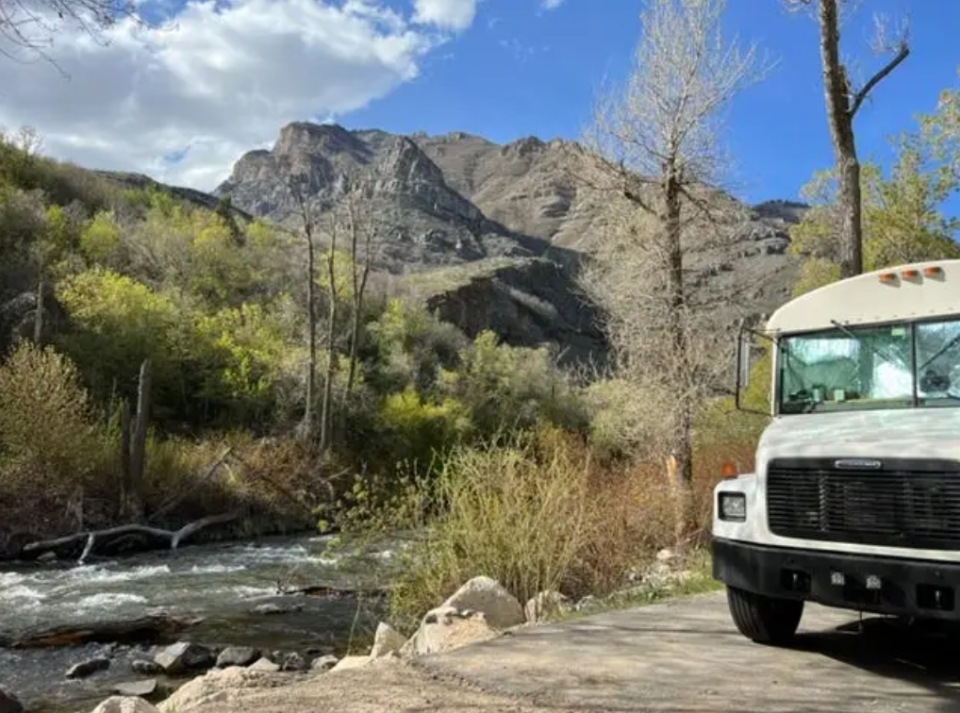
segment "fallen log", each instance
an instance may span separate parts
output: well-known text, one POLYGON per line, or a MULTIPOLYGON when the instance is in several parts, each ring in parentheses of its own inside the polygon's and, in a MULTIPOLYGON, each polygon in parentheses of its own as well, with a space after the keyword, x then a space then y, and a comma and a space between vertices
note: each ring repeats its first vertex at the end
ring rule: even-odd
POLYGON ((137 524, 130 524, 102 530, 76 533, 68 536, 27 544, 21 551, 25 554, 38 554, 86 541, 84 548, 78 562, 84 563, 98 543, 102 544, 115 538, 138 534, 145 535, 168 542, 170 550, 176 550, 183 541, 204 528, 233 521, 240 517, 239 513, 234 512, 207 517, 190 523, 175 531, 137 524))
POLYGON ((79 645, 89 643, 162 643, 175 640, 180 632, 199 623, 202 619, 180 617, 164 614, 154 614, 123 621, 96 622, 77 625, 65 625, 48 628, 34 628, 6 635, 0 635, 0 647, 18 649, 46 648, 79 645))
POLYGON ((363 598, 368 599, 385 597, 389 591, 385 588, 353 589, 340 588, 323 585, 314 585, 295 588, 282 587, 278 582, 277 593, 284 596, 308 596, 328 598, 363 598))

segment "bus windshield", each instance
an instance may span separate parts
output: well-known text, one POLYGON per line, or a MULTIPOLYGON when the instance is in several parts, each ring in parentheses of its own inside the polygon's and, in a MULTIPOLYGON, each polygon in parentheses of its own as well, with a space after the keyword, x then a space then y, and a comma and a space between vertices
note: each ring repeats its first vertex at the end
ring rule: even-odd
POLYGON ((865 409, 885 409, 960 405, 960 318, 948 320, 891 324, 880 326, 844 327, 813 333, 780 338, 779 411, 784 414, 865 409))

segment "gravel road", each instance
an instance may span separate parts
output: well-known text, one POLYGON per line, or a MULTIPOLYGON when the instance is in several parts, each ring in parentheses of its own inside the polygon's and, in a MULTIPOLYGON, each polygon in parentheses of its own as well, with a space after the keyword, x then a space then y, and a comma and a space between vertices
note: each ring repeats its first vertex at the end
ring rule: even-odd
POLYGON ((878 618, 865 617, 862 629, 857 615, 809 605, 795 646, 787 650, 758 646, 738 635, 729 618, 723 593, 710 593, 641 608, 519 630, 499 639, 436 656, 319 676, 271 690, 251 691, 251 696, 202 706, 201 713, 234 713, 243 709, 264 713, 468 713, 572 713, 576 711, 630 711, 653 713, 949 713, 960 711, 960 638, 917 633, 878 618))

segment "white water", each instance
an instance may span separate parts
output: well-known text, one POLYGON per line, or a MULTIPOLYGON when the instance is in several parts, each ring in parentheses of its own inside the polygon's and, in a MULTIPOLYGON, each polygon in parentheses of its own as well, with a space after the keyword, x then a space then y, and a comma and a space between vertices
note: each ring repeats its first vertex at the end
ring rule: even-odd
MULTIPOLYGON (((356 600, 277 595, 277 581, 290 588, 319 585, 343 589, 360 589, 377 584, 393 553, 387 546, 357 552, 347 548, 326 552, 329 537, 303 538, 276 538, 258 542, 187 547, 176 552, 157 552, 125 559, 112 559, 79 566, 67 562, 0 570, 0 632, 90 622, 132 619, 157 610, 204 619, 184 635, 191 640, 212 645, 250 645, 269 651, 336 650, 349 633, 359 609, 356 600), (268 601, 295 610, 275 617, 252 613, 253 608, 268 601)), ((95 644, 76 649, 18 650, 0 649, 0 685, 9 687, 28 705, 70 705, 82 710, 109 693, 109 681, 130 679, 130 660, 149 657, 148 649, 107 649, 95 644), (114 662, 110 669, 83 683, 83 689, 62 677, 67 667, 93 655, 110 655, 114 662)))
POLYGON ((278 581, 289 587, 319 585, 354 589, 369 585, 377 570, 390 561, 390 549, 376 549, 361 554, 340 551, 333 555, 325 550, 330 538, 314 537, 296 540, 282 539, 264 542, 185 548, 175 553, 160 552, 128 559, 115 559, 79 566, 66 563, 0 572, 0 631, 39 625, 49 626, 93 619, 123 619, 158 610, 195 616, 215 616, 226 609, 249 608, 277 594, 278 581))

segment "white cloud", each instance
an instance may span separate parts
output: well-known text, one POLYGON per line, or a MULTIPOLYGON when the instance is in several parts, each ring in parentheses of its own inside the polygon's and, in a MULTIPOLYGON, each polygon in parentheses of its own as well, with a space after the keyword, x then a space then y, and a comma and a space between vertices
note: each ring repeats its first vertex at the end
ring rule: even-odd
MULTIPOLYGON (((125 20, 104 33, 107 44, 63 28, 50 54, 71 78, 66 81, 49 62, 14 64, 1 58, 0 126, 34 125, 44 136, 47 153, 91 167, 139 171, 166 181, 210 190, 226 177, 234 161, 246 151, 274 140, 281 125, 290 121, 337 116, 355 110, 417 76, 419 59, 445 41, 427 28, 413 28, 407 19, 378 0, 349 0, 335 5, 319 0, 210 0, 189 3, 171 17, 171 27, 148 32, 125 20), (163 160, 187 150, 179 161, 163 160)), ((417 18, 441 27, 465 27, 473 19, 473 3, 418 0, 417 18), (469 14, 441 14, 437 6, 468 6, 469 14)))
POLYGON ((475 17, 477 8, 477 0, 414 0, 415 16, 414 21, 425 24, 431 24, 441 28, 459 31, 465 29, 471 25, 475 17))
POLYGON ((543 9, 549 10, 553 10, 559 7, 565 0, 541 0, 541 5, 543 9))

